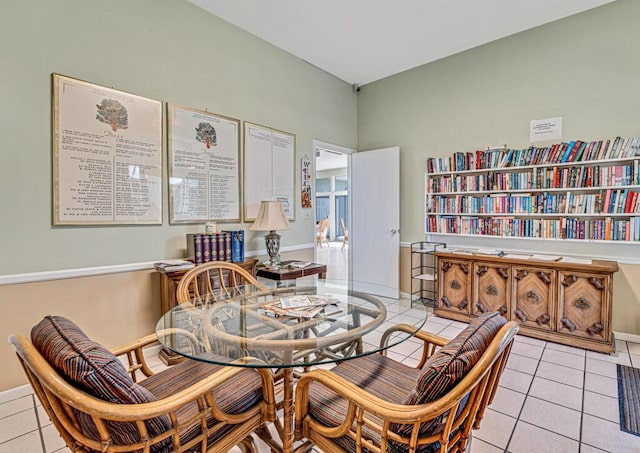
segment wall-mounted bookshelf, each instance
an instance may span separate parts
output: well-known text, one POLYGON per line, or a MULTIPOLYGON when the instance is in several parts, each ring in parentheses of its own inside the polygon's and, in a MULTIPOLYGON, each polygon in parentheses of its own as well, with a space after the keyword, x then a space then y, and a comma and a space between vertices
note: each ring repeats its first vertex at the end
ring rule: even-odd
POLYGON ((447 158, 428 158, 425 181, 425 233, 430 234, 446 234, 540 239, 640 242, 640 137, 618 138, 614 140, 585 142, 579 140, 547 146, 516 150, 504 148, 454 154, 447 158))

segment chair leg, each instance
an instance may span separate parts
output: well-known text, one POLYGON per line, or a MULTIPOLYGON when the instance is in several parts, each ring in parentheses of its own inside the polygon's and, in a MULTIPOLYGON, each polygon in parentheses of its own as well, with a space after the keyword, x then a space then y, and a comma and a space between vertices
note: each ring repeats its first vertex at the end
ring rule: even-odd
POLYGON ((250 436, 252 435, 248 436, 239 443, 238 446, 242 452, 243 453, 257 453, 257 448, 255 444, 255 442, 252 436, 250 436))

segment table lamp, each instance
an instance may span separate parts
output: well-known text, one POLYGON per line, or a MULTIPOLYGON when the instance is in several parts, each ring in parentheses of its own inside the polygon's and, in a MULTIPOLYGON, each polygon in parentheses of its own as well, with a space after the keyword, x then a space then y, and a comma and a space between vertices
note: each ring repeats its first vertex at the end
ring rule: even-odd
POLYGON ((288 220, 281 203, 277 201, 262 201, 254 223, 250 228, 251 231, 270 231, 265 237, 266 248, 270 258, 265 264, 272 266, 279 266, 281 262, 279 257, 280 237, 275 230, 282 230, 291 229, 288 220))

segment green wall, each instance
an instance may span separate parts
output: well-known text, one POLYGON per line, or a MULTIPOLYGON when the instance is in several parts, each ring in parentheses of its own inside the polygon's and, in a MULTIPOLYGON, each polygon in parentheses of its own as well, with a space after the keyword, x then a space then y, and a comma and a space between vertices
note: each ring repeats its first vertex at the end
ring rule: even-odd
MULTIPOLYGON (((104 3, 93 0, 0 0, 0 97, 3 107, 0 112, 0 170, 0 275, 72 268, 143 262, 184 255, 184 233, 202 230, 202 225, 176 226, 168 224, 167 188, 163 193, 164 223, 160 226, 52 227, 51 114, 51 73, 55 72, 155 99, 194 107, 291 132, 297 135, 297 169, 304 154, 311 155, 313 139, 356 148, 356 98, 348 84, 184 1, 170 0, 115 0, 104 3)), ((300 209, 298 194, 295 228, 283 234, 283 247, 314 243, 313 211, 300 209)), ((249 234, 248 250, 265 248, 261 234, 249 234)), ((166 185, 166 141, 164 137, 164 172, 166 185)))
MULTIPOLYGON (((408 241, 424 240, 424 176, 427 156, 450 156, 454 151, 471 151, 502 144, 517 148, 529 146, 529 120, 563 116, 563 140, 580 139, 589 140, 640 135, 640 50, 640 28, 637 23, 640 16, 640 2, 633 0, 619 0, 608 5, 469 50, 362 87, 358 100, 358 150, 364 150, 399 145, 401 150, 401 240, 408 241)), ((595 248, 568 241, 545 244, 540 242, 498 239, 492 242, 484 238, 481 246, 490 247, 537 249, 542 248, 569 253, 638 257, 637 246, 595 248)), ((472 243, 470 238, 459 239, 447 236, 446 242, 472 243)))

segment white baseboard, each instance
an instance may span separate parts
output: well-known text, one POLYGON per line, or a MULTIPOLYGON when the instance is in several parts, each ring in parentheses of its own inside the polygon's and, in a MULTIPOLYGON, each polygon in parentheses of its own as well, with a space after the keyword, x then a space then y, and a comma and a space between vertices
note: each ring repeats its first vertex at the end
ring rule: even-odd
POLYGON ((631 342, 636 343, 640 343, 640 335, 627 333, 619 332, 615 332, 614 330, 614 335, 616 340, 622 340, 631 342))
POLYGON ((26 384, 21 386, 13 388, 0 392, 0 404, 1 404, 24 397, 25 396, 30 395, 35 393, 33 389, 29 384, 26 384))

